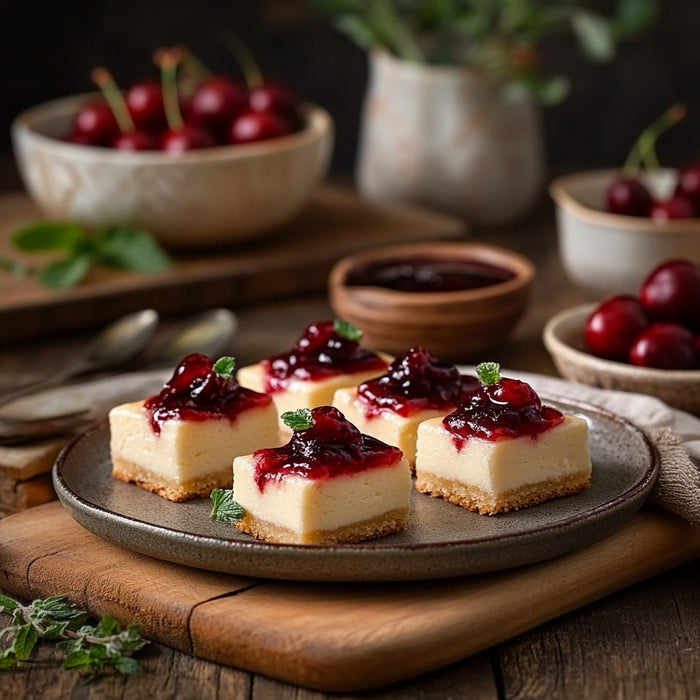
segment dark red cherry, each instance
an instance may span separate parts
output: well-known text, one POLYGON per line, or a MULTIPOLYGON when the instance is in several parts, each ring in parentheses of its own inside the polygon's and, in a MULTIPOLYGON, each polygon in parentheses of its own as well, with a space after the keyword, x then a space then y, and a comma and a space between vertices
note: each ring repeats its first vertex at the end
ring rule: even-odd
POLYGON ((160 132, 165 128, 166 123, 161 82, 149 80, 136 83, 127 90, 125 97, 127 107, 136 128, 154 132, 160 132))
POLYGON ((93 145, 110 145, 119 133, 119 127, 112 111, 106 102, 96 102, 85 106, 78 112, 75 122, 74 129, 87 137, 92 141, 93 145))
POLYGON ((652 204, 649 214, 652 219, 656 221, 663 222, 671 220, 694 218, 697 214, 694 206, 690 199, 683 194, 676 194, 667 200, 657 201, 652 204))
POLYGON ((158 139, 150 133, 145 131, 136 131, 123 133, 118 136, 112 144, 112 147, 118 150, 131 151, 143 151, 158 150, 160 147, 158 139))
POLYGON ((686 166, 680 170, 678 180, 677 189, 677 193, 685 195, 694 205, 696 212, 700 212, 700 162, 696 162, 686 166))
POLYGON ((655 268, 643 282, 640 293, 641 302, 649 315, 654 319, 675 322, 694 328, 700 328, 700 266, 686 259, 674 259, 665 262, 655 268))
POLYGON ((589 316, 584 327, 584 336, 585 344, 589 351, 595 355, 604 358, 624 362, 628 360, 629 349, 637 336, 649 325, 649 320, 639 299, 630 295, 618 295, 607 299, 597 306, 589 316))
POLYGON ((657 322, 650 326, 638 336, 630 349, 629 361, 635 365, 653 368, 676 370, 682 370, 693 369, 696 365, 695 338, 687 327, 678 324, 662 322, 657 322))
POLYGON ((187 112, 189 119, 212 131, 218 131, 226 129, 233 119, 246 108, 247 91, 241 85, 225 77, 219 76, 211 76, 203 81, 196 89, 189 102, 187 112))
POLYGON ((197 125, 191 124, 185 124, 180 128, 166 131, 161 138, 161 147, 163 151, 174 154, 197 149, 211 147, 217 145, 216 139, 207 131, 197 125))
POLYGON ((258 112, 247 110, 237 117, 231 124, 229 134, 229 141, 233 144, 243 144, 276 138, 290 133, 290 128, 284 117, 273 112, 258 112))
POLYGON ((644 217, 648 216, 653 202, 652 197, 646 186, 635 178, 627 177, 620 177, 611 184, 606 193, 605 207, 608 212, 622 215, 644 217))

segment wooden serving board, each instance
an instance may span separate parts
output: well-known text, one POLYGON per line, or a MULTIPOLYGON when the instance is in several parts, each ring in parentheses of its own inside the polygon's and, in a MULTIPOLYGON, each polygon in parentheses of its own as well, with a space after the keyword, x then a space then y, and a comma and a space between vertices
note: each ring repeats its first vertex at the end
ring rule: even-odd
MULTIPOLYGON (((156 274, 138 274, 96 267, 82 284, 61 293, 41 287, 34 278, 19 279, 0 270, 0 341, 24 339, 105 323, 122 314, 139 308, 150 307, 162 312, 182 312, 214 306, 232 306, 247 302, 324 289, 330 268, 342 256, 369 247, 404 242, 460 238, 466 228, 461 220, 413 206, 372 204, 363 200, 349 187, 327 184, 318 188, 304 211, 291 223, 263 238, 222 248, 174 253, 174 265, 169 270, 156 274)), ((0 255, 34 264, 44 260, 35 255, 23 257, 9 244, 9 235, 15 228, 40 218, 40 213, 25 193, 0 195, 0 255)))
POLYGON ((64 593, 80 606, 99 616, 109 612, 124 624, 141 622, 145 636, 199 657, 320 690, 354 692, 394 683, 460 660, 597 599, 700 556, 700 528, 693 528, 672 515, 648 506, 605 539, 563 557, 525 567, 487 575, 422 582, 360 584, 297 583, 232 576, 183 567, 136 554, 99 539, 74 522, 57 501, 18 513, 0 521, 0 590, 29 599, 64 593))

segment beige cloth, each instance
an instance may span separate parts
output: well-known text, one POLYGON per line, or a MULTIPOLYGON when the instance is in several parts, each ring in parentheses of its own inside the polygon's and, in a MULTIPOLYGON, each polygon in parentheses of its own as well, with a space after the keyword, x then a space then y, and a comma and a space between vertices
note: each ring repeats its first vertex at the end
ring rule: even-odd
POLYGON ((557 395, 602 407, 628 420, 643 430, 656 447, 660 460, 659 477, 650 500, 696 525, 700 524, 700 419, 686 412, 673 409, 663 402, 650 396, 633 393, 600 389, 556 378, 520 372, 504 370, 502 375, 519 378, 530 383, 538 393, 557 395))

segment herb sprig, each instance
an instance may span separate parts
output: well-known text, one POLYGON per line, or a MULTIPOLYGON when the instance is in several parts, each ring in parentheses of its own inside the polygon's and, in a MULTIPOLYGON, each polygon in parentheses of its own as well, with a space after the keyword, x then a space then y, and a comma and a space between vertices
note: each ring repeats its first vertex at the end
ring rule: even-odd
MULTIPOLYGON (((11 233, 10 242, 18 250, 25 253, 61 253, 61 256, 38 269, 38 280, 43 286, 54 289, 65 289, 74 286, 82 281, 93 266, 100 265, 142 273, 157 272, 167 269, 172 263, 170 257, 160 246, 151 234, 141 229, 125 226, 110 227, 91 233, 82 227, 71 223, 43 221, 20 227, 11 233)), ((0 258, 0 267, 18 276, 27 276, 30 272, 30 267, 7 258, 0 258)))
POLYGON ((214 520, 229 524, 242 519, 245 514, 245 511, 242 506, 233 500, 233 489, 215 489, 210 493, 210 498, 214 504, 210 516, 214 520))
POLYGON ((64 668, 91 675, 99 675, 112 668, 122 675, 138 675, 141 671, 140 664, 130 655, 149 643, 140 635, 141 625, 130 625, 124 631, 111 615, 105 614, 96 625, 87 624, 90 615, 69 603, 64 595, 35 600, 26 606, 10 596, 0 594, 0 612, 7 612, 11 617, 11 625, 0 629, 0 642, 9 643, 5 648, 0 647, 0 669, 12 669, 20 663, 29 659, 39 639, 56 641, 58 649, 65 654, 64 668))

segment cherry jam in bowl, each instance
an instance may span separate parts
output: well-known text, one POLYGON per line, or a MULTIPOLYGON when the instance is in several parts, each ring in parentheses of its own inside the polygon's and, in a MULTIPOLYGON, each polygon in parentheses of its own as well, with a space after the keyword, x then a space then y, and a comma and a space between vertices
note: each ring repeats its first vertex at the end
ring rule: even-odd
POLYGON ((455 242, 432 242, 388 246, 361 252, 341 259, 332 269, 329 278, 329 301, 336 315, 350 321, 363 331, 363 343, 369 347, 396 355, 402 354, 407 348, 420 345, 440 359, 458 361, 478 359, 505 341, 526 309, 534 276, 534 267, 530 261, 514 251, 491 245, 455 242))

